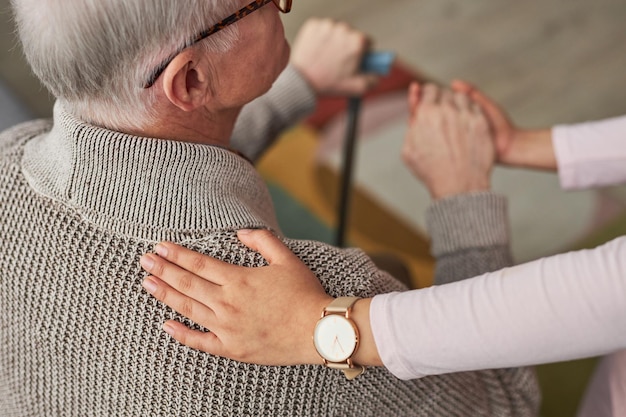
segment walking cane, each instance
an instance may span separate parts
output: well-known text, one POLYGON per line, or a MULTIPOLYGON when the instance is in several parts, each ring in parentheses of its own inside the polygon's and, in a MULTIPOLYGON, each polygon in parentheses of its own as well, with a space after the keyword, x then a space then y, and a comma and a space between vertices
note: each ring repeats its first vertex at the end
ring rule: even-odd
MULTIPOLYGON (((347 226, 351 189, 351 184, 353 167, 355 143, 358 132, 358 119, 362 102, 362 97, 351 97, 348 99, 347 118, 347 127, 344 145, 343 159, 340 189, 340 199, 338 217, 338 226, 336 234, 336 246, 341 247, 345 246, 345 238, 347 226)), ((374 73, 383 76, 388 75, 395 57, 393 52, 371 52, 365 55, 361 67, 362 71, 368 73, 374 73)))

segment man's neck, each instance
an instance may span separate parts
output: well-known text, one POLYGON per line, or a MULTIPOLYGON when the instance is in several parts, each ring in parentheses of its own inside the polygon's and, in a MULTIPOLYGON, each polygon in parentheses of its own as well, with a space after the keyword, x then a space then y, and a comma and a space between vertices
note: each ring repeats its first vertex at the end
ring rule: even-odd
POLYGON ((173 111, 171 112, 162 112, 157 122, 139 130, 133 129, 123 132, 139 136, 179 141, 228 147, 235 123, 241 108, 220 111, 219 113, 211 113, 203 109, 192 112, 173 111))

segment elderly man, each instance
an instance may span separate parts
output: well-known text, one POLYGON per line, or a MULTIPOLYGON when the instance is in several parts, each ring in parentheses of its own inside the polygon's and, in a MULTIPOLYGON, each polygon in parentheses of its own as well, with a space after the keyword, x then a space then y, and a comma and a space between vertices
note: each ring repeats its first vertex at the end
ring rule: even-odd
MULTIPOLYGON (((278 229, 268 191, 251 164, 229 149, 229 139, 241 107, 268 91, 287 63, 289 52, 278 11, 289 12, 291 1, 196 0, 159 2, 142 0, 83 2, 12 0, 24 50, 35 73, 57 99, 53 121, 37 121, 15 127, 0 136, 0 205, 3 215, 0 225, 4 238, 0 260, 0 410, 10 416, 46 416, 355 415, 532 415, 536 406, 536 387, 531 371, 520 369, 459 374, 407 382, 399 380, 383 369, 372 369, 350 382, 339 370, 317 366, 270 367, 250 365, 214 356, 183 346, 159 328, 164 320, 181 317, 143 291, 139 257, 160 240, 170 240, 231 263, 246 266, 263 266, 266 260, 237 241, 236 230, 246 228, 278 229)), ((364 297, 403 288, 358 250, 340 250, 318 242, 283 240, 315 272, 330 295, 364 297)))

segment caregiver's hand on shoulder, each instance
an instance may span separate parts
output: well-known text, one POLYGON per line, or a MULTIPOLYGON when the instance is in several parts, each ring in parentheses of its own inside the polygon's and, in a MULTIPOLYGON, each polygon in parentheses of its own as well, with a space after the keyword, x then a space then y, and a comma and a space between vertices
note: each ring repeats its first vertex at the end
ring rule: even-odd
POLYGON ((240 241, 263 256, 270 265, 263 267, 251 268, 232 265, 167 242, 158 244, 155 249, 158 254, 147 254, 141 257, 141 266, 151 274, 143 282, 144 288, 156 298, 211 332, 204 332, 190 329, 178 321, 169 321, 164 324, 163 329, 181 343, 208 353, 245 362, 269 365, 321 364, 322 360, 315 350, 311 338, 313 331, 322 311, 333 299, 325 293, 317 278, 283 243, 267 230, 251 231, 244 230, 237 233, 240 241))

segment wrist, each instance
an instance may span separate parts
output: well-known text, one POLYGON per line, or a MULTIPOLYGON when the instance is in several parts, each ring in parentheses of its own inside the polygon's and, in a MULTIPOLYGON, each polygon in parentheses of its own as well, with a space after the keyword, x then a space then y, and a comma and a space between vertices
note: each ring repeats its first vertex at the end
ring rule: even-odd
POLYGON ((514 131, 510 149, 499 159, 503 164, 523 168, 527 168, 551 170, 556 170, 557 165, 553 146, 551 129, 518 129, 514 131))
POLYGON ((370 314, 371 298, 365 298, 358 301, 354 304, 352 312, 352 318, 359 330, 360 338, 359 345, 353 357, 355 363, 366 366, 382 366, 382 362, 377 349, 370 322, 370 314))
MULTIPOLYGON (((452 184, 445 186, 432 187, 430 190, 431 197, 433 201, 437 201, 454 196, 472 193, 491 191, 489 173, 484 174, 486 175, 473 178, 466 178, 467 182, 452 184)), ((457 177, 451 179, 457 181, 457 177)))
MULTIPOLYGON (((371 328, 369 315, 370 311, 371 298, 365 299, 358 299, 349 310, 348 317, 356 328, 358 341, 354 350, 349 360, 356 366, 382 366, 382 360, 380 359, 371 328)), ((326 364, 321 353, 318 352, 315 346, 315 336, 313 336, 314 343, 312 345, 317 357, 311 363, 320 364, 326 364)), ((330 299, 330 301, 325 302, 319 311, 317 324, 321 321, 320 317, 324 320, 324 313, 330 305, 335 299, 330 299)), ((317 329, 315 329, 309 334, 314 335, 317 329)))
POLYGON ((317 76, 305 65, 300 64, 296 59, 290 61, 291 66, 293 67, 312 92, 317 96, 321 96, 321 86, 317 76))

